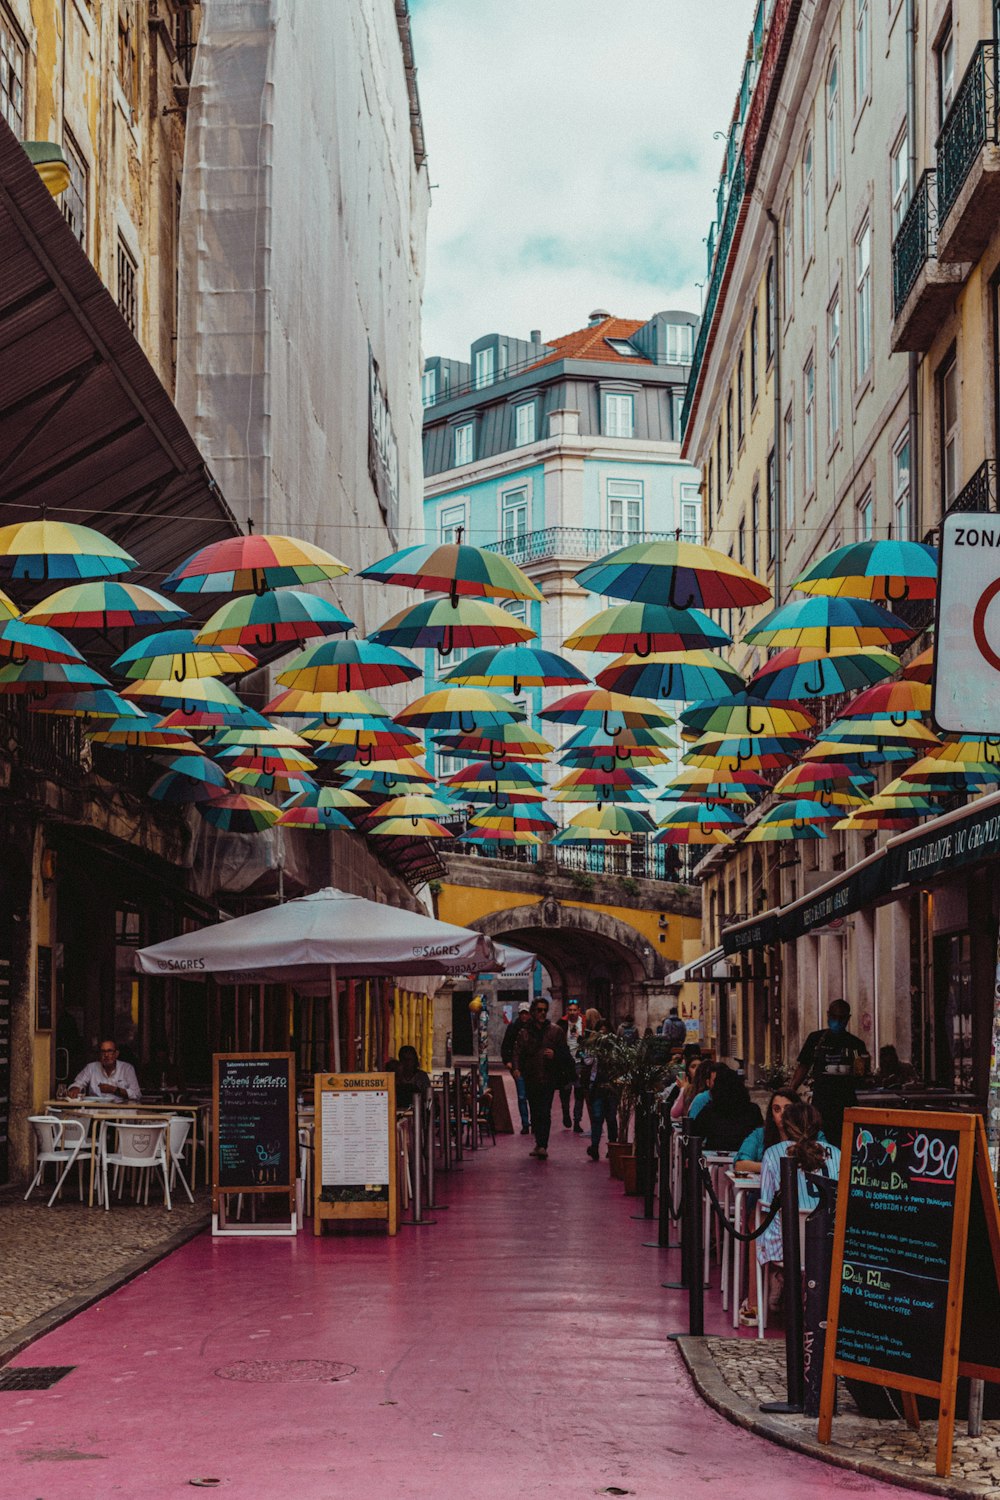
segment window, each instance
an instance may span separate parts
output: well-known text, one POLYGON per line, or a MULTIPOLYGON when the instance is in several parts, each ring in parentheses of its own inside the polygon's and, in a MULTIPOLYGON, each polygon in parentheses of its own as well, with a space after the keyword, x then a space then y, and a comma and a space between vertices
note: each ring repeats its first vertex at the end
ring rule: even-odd
POLYGON ((750 393, 751 411, 755 408, 758 400, 759 390, 759 313, 756 303, 751 316, 750 329, 750 393))
POLYGON ((474 385, 477 390, 493 384, 495 379, 495 348, 491 346, 475 352, 474 385))
POLYGON ((722 499, 723 467, 722 462, 722 428, 721 421, 717 429, 716 444, 716 468, 718 509, 721 513, 722 499))
POLYGON ((785 414, 783 428, 784 452, 784 504, 786 525, 790 528, 794 527, 795 517, 794 472, 794 418, 793 409, 790 405, 785 414))
POLYGON ((750 568, 753 573, 757 573, 759 562, 760 493, 760 485, 759 478, 755 477, 752 488, 751 501, 750 530, 750 568))
POLYGON ((135 334, 137 330, 136 263, 122 239, 119 236, 117 250, 117 306, 130 330, 135 334))
POLYGON ((777 466, 775 449, 771 449, 768 454, 766 469, 765 521, 768 541, 768 561, 772 563, 775 555, 775 536, 777 521, 777 511, 775 502, 776 494, 777 466))
POLYGON ((745 518, 741 517, 739 522, 737 536, 737 559, 741 565, 745 566, 746 554, 745 518))
POLYGON ((839 177, 839 71, 837 54, 833 53, 828 67, 825 88, 826 177, 826 188, 828 196, 832 191, 839 177))
POLYGON ((874 509, 872 492, 870 488, 865 494, 858 506, 856 528, 858 542, 872 540, 874 533, 874 509))
POLYGON ((515 446, 523 446, 534 442, 536 437, 536 406, 534 401, 519 404, 515 408, 515 446))
POLYGON ((682 536, 685 541, 696 543, 701 541, 701 504, 699 488, 693 484, 682 484, 680 488, 681 504, 681 522, 682 536))
POLYGON ((454 426, 454 466, 460 466, 472 462, 474 457, 473 424, 471 421, 454 426))
POLYGON ((714 472, 713 458, 709 457, 706 479, 706 519, 708 532, 711 533, 713 516, 713 494, 714 472))
POLYGON ((831 301, 827 314, 828 366, 828 439, 831 447, 835 441, 840 431, 841 418, 840 411, 841 361, 841 319, 839 290, 831 301))
POLYGON ((668 324, 665 331, 666 335, 666 363, 685 365, 692 363, 693 345, 693 329, 691 325, 687 324, 678 325, 668 324))
POLYGON ((773 359, 776 337, 776 302, 775 279, 775 263, 772 257, 768 262, 766 273, 765 295, 766 327, 766 360, 768 367, 773 359))
POLYGON ((465 504, 442 507, 439 513, 439 530, 441 544, 454 544, 460 541, 466 525, 466 509, 465 504))
POLYGON ((804 487, 806 498, 812 493, 815 483, 815 375, 814 360, 811 355, 803 371, 803 389, 804 395, 803 422, 804 472, 804 487))
POLYGON ((606 436, 626 438, 632 438, 634 433, 634 397, 630 394, 606 392, 604 396, 604 432, 606 436))
POLYGON ((16 30, 4 11, 0 8, 0 114, 20 140, 24 137, 24 99, 26 47, 20 33, 16 30))
POLYGON ((909 188, 908 136, 904 127, 892 149, 890 155, 891 220, 893 240, 897 234, 908 206, 909 188))
POLYGON ((793 289, 792 285, 794 256, 793 237, 793 226, 791 206, 787 204, 784 215, 782 233, 782 314, 785 319, 790 318, 793 302, 793 289))
POLYGON ((856 0, 855 27, 855 107, 857 112, 870 91, 871 28, 870 0, 856 0))
POLYGON ((726 467, 727 477, 731 476, 733 467, 733 393, 731 384, 727 393, 726 408, 726 467))
POLYGON ((813 138, 811 134, 807 137, 803 153, 802 166, 802 237, 803 265, 807 263, 813 254, 814 244, 814 153, 813 138))
POLYGON ((86 252, 88 247, 88 171, 86 163, 75 141, 68 131, 64 129, 63 146, 70 172, 70 182, 59 201, 60 208, 75 237, 86 252))
POLYGON ((527 624, 527 601, 522 599, 510 599, 501 602, 501 607, 513 617, 522 623, 527 624))
POLYGON ((855 240, 856 374, 858 383, 870 367, 872 355, 872 304, 871 271, 872 234, 870 220, 866 219, 855 240))
POLYGON ((422 375, 421 384, 422 406, 426 408, 435 404, 437 397, 437 368, 432 368, 424 371, 422 375))
POLYGON ((501 532, 505 554, 509 556, 512 551, 522 551, 527 530, 528 500, 526 488, 522 487, 502 493, 501 500, 501 532))
POLYGON ((953 354, 939 374, 939 402, 940 408, 942 509, 946 510, 955 499, 958 489, 959 456, 958 449, 958 396, 957 363, 953 354))
POLYGON ((633 481, 608 479, 607 484, 607 502, 608 528, 611 535, 611 547, 616 548, 638 540, 641 536, 643 524, 643 499, 644 487, 642 481, 633 481))
POLYGON ((118 0, 118 54, 117 77, 128 106, 134 115, 137 105, 137 57, 138 35, 135 10, 135 0, 118 0))
POLYGON ((737 364, 737 433, 738 443, 742 446, 745 430, 745 368, 744 355, 741 350, 737 364))
POLYGON ((683 427, 682 419, 685 395, 682 389, 674 389, 671 394, 672 420, 672 432, 673 440, 679 443, 682 439, 683 427))
POLYGON ((894 446, 892 462, 893 496, 893 511, 892 534, 897 540, 908 540, 910 535, 910 443, 909 430, 907 427, 894 446))
POLYGON ((623 357, 634 358, 641 357, 636 349, 626 340, 611 338, 606 338, 605 341, 615 353, 623 357))
POLYGON ((950 17, 935 49, 937 62, 938 104, 939 124, 943 124, 954 98, 955 84, 955 37, 950 17))

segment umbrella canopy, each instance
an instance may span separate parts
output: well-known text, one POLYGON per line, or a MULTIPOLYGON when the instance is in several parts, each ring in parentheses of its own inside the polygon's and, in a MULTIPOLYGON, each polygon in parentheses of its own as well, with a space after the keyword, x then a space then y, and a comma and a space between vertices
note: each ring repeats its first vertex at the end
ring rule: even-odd
POLYGON ((849 543, 837 548, 814 562, 792 586, 810 595, 843 596, 894 603, 935 598, 937 590, 938 549, 923 543, 890 539, 872 540, 849 543))
POLYGON ((314 786, 297 794, 284 805, 286 810, 296 807, 310 806, 325 809, 342 810, 346 808, 363 808, 367 806, 365 799, 354 792, 343 787, 314 786))
POLYGON ((406 772, 364 771, 356 774, 351 774, 343 784, 343 789, 349 790, 353 793, 360 792, 372 793, 383 797, 406 794, 420 794, 428 790, 428 782, 416 775, 406 772))
POLYGON ((526 717, 524 709, 496 693, 476 688, 446 688, 433 690, 412 702, 395 717, 396 722, 405 725, 469 734, 479 729, 521 721, 526 717))
POLYGON ((431 782, 435 779, 419 759, 404 756, 390 757, 372 758, 368 761, 352 760, 337 763, 336 772, 339 776, 361 778, 373 778, 380 775, 405 777, 415 781, 431 782))
POLYGON ((940 759, 938 752, 915 761, 900 772, 900 779, 940 787, 942 791, 964 791, 972 787, 1000 781, 1000 766, 990 763, 964 763, 940 759))
POLYGON ((481 807, 470 819, 470 826, 480 831, 510 829, 539 831, 555 827, 555 820, 538 804, 518 802, 510 802, 503 805, 494 804, 481 807))
POLYGON ((934 649, 931 645, 912 659, 909 664, 902 669, 901 676, 904 680, 927 684, 931 683, 933 676, 934 649))
POLYGON ((215 763, 201 753, 189 753, 187 754, 175 754, 165 762, 165 772, 175 773, 206 785, 224 790, 230 790, 226 773, 215 763))
POLYGON ((278 826, 319 831, 331 831, 336 829, 353 831, 353 825, 348 817, 336 807, 300 802, 295 798, 294 805, 284 807, 278 820, 278 826))
POLYGON ((16 694, 29 695, 39 698, 53 694, 110 686, 106 679, 82 661, 65 663, 41 660, 31 660, 20 664, 8 663, 0 669, 0 694, 16 694))
POLYGON ((7 619, 0 626, 0 657, 18 665, 30 660, 69 664, 84 662, 83 656, 73 644, 58 632, 48 627, 26 624, 19 619, 7 619))
POLYGON ((766 821, 762 818, 745 836, 745 843, 766 842, 779 842, 821 838, 828 836, 823 827, 815 823, 804 823, 786 824, 766 821))
POLYGON ((707 615, 697 609, 681 609, 657 603, 632 603, 617 605, 602 611, 585 622, 563 642, 566 648, 613 653, 630 653, 643 659, 655 652, 676 652, 691 649, 702 649, 731 644, 733 638, 707 615))
MULTIPOLYGON (((623 729, 665 729, 675 721, 659 704, 644 699, 596 688, 566 695, 542 711, 540 717, 554 722, 601 728, 608 737, 617 740, 623 729)), ((658 743, 669 747, 672 742, 661 738, 658 743)))
POLYGON ((962 765, 982 765, 1000 767, 1000 736, 957 736, 947 738, 934 750, 927 752, 931 757, 943 763, 962 765))
POLYGON ((685 827, 690 826, 704 828, 739 828, 743 826, 742 821, 738 814, 723 806, 709 807, 702 803, 689 803, 668 810, 658 824, 661 829, 685 827))
POLYGON ((597 833, 602 831, 629 838, 633 833, 652 832, 654 824, 646 813, 631 807, 606 804, 602 807, 586 808, 572 817, 562 833, 566 833, 570 829, 583 833, 588 832, 597 833))
POLYGON ((201 708, 217 709, 241 712, 245 706, 233 691, 217 677, 193 677, 179 679, 144 679, 131 683, 122 690, 122 697, 131 700, 152 699, 164 709, 174 709, 186 714, 194 712, 201 708))
POLYGON ((152 590, 138 585, 113 581, 99 580, 74 585, 58 590, 23 614, 24 622, 62 629, 85 629, 103 631, 112 628, 130 628, 185 618, 187 612, 179 606, 152 590))
POLYGON ((913 680, 888 680, 874 685, 857 695, 841 712, 841 718, 888 716, 896 723, 901 724, 909 717, 931 712, 931 690, 929 685, 913 680))
POLYGON ((672 804, 682 804, 696 802, 703 802, 709 805, 721 804, 749 808, 755 806, 755 800, 751 793, 734 783, 724 780, 714 782, 709 781, 700 786, 683 783, 676 786, 669 786, 656 798, 657 802, 672 804))
POLYGON ((389 720, 372 719, 370 723, 362 725, 350 718, 346 723, 327 724, 321 719, 311 720, 301 727, 301 737, 306 741, 327 749, 346 749, 350 751, 349 759, 356 754, 359 759, 374 759, 384 755, 392 757, 407 756, 415 758, 423 755, 424 747, 419 733, 389 720))
POLYGON ((215 752, 218 761, 228 772, 237 768, 257 770, 267 773, 300 771, 308 773, 316 769, 315 761, 294 748, 274 746, 255 746, 235 744, 223 747, 215 752))
POLYGON ((552 801, 569 803, 624 804, 643 804, 649 801, 649 793, 638 788, 619 784, 602 784, 598 782, 574 784, 553 792, 552 801))
POLYGON ((531 627, 500 607, 474 599, 441 599, 431 598, 398 612, 370 635, 370 640, 381 645, 414 649, 434 649, 444 657, 456 648, 501 646, 532 639, 535 634, 531 627))
POLYGON ((201 706, 192 705, 189 712, 187 708, 173 710, 160 721, 163 727, 172 728, 179 727, 188 731, 208 729, 216 730, 224 728, 259 729, 270 728, 269 721, 254 710, 237 700, 236 705, 228 707, 221 703, 201 706))
POLYGON ((583 828, 574 826, 574 820, 570 820, 568 824, 551 837, 550 843, 552 847, 572 846, 583 845, 588 846, 605 844, 616 845, 631 845, 632 835, 627 831, 617 832, 610 828, 583 828))
POLYGON ((285 795, 297 794, 316 785, 312 777, 306 772, 277 770, 269 772, 253 766, 227 767, 227 774, 230 780, 238 786, 252 788, 268 795, 278 793, 285 795))
POLYGON ((312 693, 336 693, 357 690, 371 691, 412 680, 421 675, 421 669, 410 660, 388 647, 376 645, 368 641, 322 639, 312 643, 292 660, 277 677, 277 681, 284 686, 312 693))
POLYGON ((840 811, 823 802, 810 798, 798 797, 781 801, 762 815, 759 823, 772 827, 791 826, 797 824, 822 824, 835 822, 841 815, 840 811))
POLYGON ((571 770, 554 784, 554 790, 562 790, 569 787, 584 785, 651 788, 656 784, 636 767, 616 765, 613 769, 604 770, 593 768, 579 768, 571 770))
POLYGON ((252 533, 246 536, 231 537, 204 547, 189 557, 164 580, 163 587, 167 592, 190 593, 253 593, 258 595, 281 587, 325 581, 347 573, 349 568, 326 551, 312 544, 285 535, 252 533))
POLYGON ((860 791, 871 785, 874 779, 872 775, 860 775, 846 763, 829 763, 804 761, 783 774, 775 783, 773 789, 776 796, 788 796, 809 795, 816 791, 853 790, 860 791))
POLYGON ((598 672, 595 680, 600 687, 620 693, 634 694, 648 698, 697 702, 743 691, 745 685, 744 678, 718 653, 705 650, 653 652, 646 657, 623 655, 598 672))
POLYGON ((715 748, 697 746, 683 756, 683 760, 686 765, 697 768, 707 768, 728 774, 747 769, 758 771, 777 770, 788 766, 795 760, 795 754, 787 750, 770 750, 753 747, 748 741, 736 742, 735 748, 724 749, 725 742, 715 742, 715 748))
POLYGON ((880 606, 861 599, 820 596, 792 601, 773 611, 746 633, 743 640, 747 644, 794 647, 817 647, 827 652, 834 648, 880 646, 909 640, 915 632, 908 624, 880 606))
POLYGON ((177 628, 153 633, 132 644, 113 663, 114 670, 131 679, 195 678, 240 674, 253 669, 257 664, 255 657, 240 646, 227 647, 209 646, 197 642, 194 630, 177 628))
POLYGON ((110 689, 98 688, 50 694, 30 704, 31 712, 60 714, 87 719, 119 719, 132 718, 143 720, 145 716, 140 708, 110 689))
POLYGON ((451 839, 455 837, 454 833, 442 825, 440 821, 430 818, 408 817, 386 818, 365 828, 365 834, 369 837, 415 838, 424 839, 451 839))
POLYGON ((138 950, 136 967, 148 974, 182 974, 197 980, 211 973, 257 977, 285 982, 328 981, 330 968, 344 976, 448 973, 461 961, 471 970, 497 969, 501 961, 490 939, 478 932, 444 923, 400 908, 328 888, 298 899, 138 950))
POLYGON ((268 747, 276 749, 289 749, 308 752, 310 747, 307 740, 289 728, 269 725, 265 723, 265 727, 250 728, 242 727, 222 728, 206 742, 205 749, 212 752, 238 747, 243 750, 253 747, 268 747))
POLYGON ((543 760, 555 749, 552 744, 539 736, 527 723, 509 723, 474 728, 471 733, 438 735, 435 739, 436 748, 445 753, 473 758, 488 758, 495 764, 517 761, 530 762, 543 760))
POLYGON ((680 723, 698 733, 716 733, 728 736, 753 737, 765 736, 777 737, 810 729, 816 722, 814 715, 796 705, 773 703, 742 693, 727 698, 694 705, 680 714, 680 723))
POLYGON ((834 721, 823 732, 824 739, 835 742, 850 741, 860 744, 870 744, 896 746, 910 746, 923 752, 938 745, 938 738, 917 719, 907 719, 898 724, 889 716, 878 718, 852 718, 834 721))
POLYGON ((307 691, 296 688, 286 688, 266 705, 264 711, 266 715, 311 719, 320 714, 328 727, 340 727, 346 721, 357 724, 364 723, 368 726, 382 724, 389 725, 390 712, 366 691, 359 689, 348 691, 307 691))
POLYGON ((137 566, 136 560, 117 544, 88 526, 41 518, 17 523, 0 528, 0 576, 27 581, 71 580, 106 577, 126 573, 137 566))
POLYGON ((899 668, 898 658, 884 649, 843 647, 827 651, 820 647, 793 647, 780 650, 751 677, 749 685, 751 691, 762 698, 789 701, 828 696, 849 692, 855 693, 897 672, 899 668))
POLYGON ((931 797, 914 792, 898 791, 890 793, 885 789, 877 796, 872 798, 858 811, 862 817, 867 812, 880 812, 885 811, 907 813, 916 817, 933 815, 940 812, 940 808, 931 797))
POLYGON ((375 816, 381 818, 426 818, 437 819, 452 816, 454 809, 440 799, 426 794, 406 794, 397 796, 377 805, 372 811, 375 816))
POLYGON ((803 762, 814 760, 825 763, 840 761, 862 768, 866 765, 875 765, 885 762, 912 759, 917 752, 910 746, 895 746, 882 742, 867 743, 855 740, 845 741, 822 739, 803 754, 803 762))
POLYGON ((771 590, 737 561, 714 549, 678 539, 628 544, 577 573, 577 581, 588 591, 624 600, 666 604, 674 608, 689 609, 693 606, 710 609, 741 608, 763 602, 771 597, 771 590))
POLYGON ((283 643, 302 642, 313 637, 334 635, 351 630, 355 624, 335 605, 317 595, 290 588, 284 588, 259 595, 246 595, 228 601, 216 610, 196 634, 196 642, 219 646, 269 647, 283 643))
POLYGON ((162 802, 168 805, 179 806, 212 801, 229 794, 224 790, 208 782, 200 781, 182 772, 168 772, 159 777, 149 789, 148 795, 154 800, 162 802))
POLYGON ((539 601, 543 595, 523 572, 501 553, 462 544, 460 539, 455 543, 434 543, 409 547, 380 560, 359 572, 361 577, 404 586, 433 593, 447 593, 454 600, 463 597, 520 599, 539 601))
POLYGON ((240 792, 233 792, 199 805, 199 810, 208 822, 222 831, 247 834, 261 832, 278 821, 280 810, 262 799, 240 792))
POLYGON ((526 687, 572 686, 590 681, 586 675, 566 659, 554 653, 526 645, 517 645, 491 650, 478 651, 440 675, 442 682, 459 685, 507 688, 516 696, 526 687))
POLYGON ((663 828, 655 837, 653 842, 657 844, 685 846, 714 845, 730 845, 735 841, 721 829, 690 823, 663 828))
POLYGON ((198 752, 200 748, 191 736, 184 730, 162 728, 156 715, 139 713, 138 717, 103 721, 85 731, 91 741, 122 749, 139 748, 158 750, 198 752))
POLYGON ((862 809, 837 822, 833 827, 839 831, 848 831, 865 832, 901 830, 909 828, 918 820, 916 814, 907 811, 884 809, 862 809))
MULTIPOLYGON (((483 847, 493 844, 508 844, 520 846, 539 847, 543 841, 540 835, 532 830, 515 827, 498 826, 488 830, 474 829, 471 822, 468 831, 459 836, 458 842, 483 847)), ((505 973, 512 973, 510 969, 505 969, 505 973)))

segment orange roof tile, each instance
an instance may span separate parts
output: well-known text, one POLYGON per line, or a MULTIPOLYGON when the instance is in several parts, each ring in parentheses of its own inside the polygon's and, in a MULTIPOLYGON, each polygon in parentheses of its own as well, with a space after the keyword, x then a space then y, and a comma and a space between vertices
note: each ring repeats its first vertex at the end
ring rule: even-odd
POLYGON ((609 317, 596 324, 547 341, 554 351, 527 368, 533 368, 562 359, 593 360, 616 363, 649 365, 654 362, 640 353, 633 357, 621 355, 606 342, 609 338, 619 340, 629 340, 647 321, 609 317))

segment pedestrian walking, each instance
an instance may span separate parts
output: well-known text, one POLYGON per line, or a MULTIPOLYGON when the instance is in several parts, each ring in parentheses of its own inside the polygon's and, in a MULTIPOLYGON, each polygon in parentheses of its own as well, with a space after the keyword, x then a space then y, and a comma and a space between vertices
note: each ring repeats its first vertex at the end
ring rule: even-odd
POLYGON ((586 1154, 594 1161, 599 1160, 601 1136, 606 1123, 609 1143, 618 1141, 618 1120, 619 1092, 612 1080, 612 1066, 593 1044, 599 1037, 611 1035, 610 1027, 596 1010, 588 1010, 585 1019, 586 1027, 581 1046, 587 1080, 587 1091, 591 1125, 591 1142, 586 1154))
POLYGON ((573 1000, 568 1003, 566 1014, 557 1023, 564 1032, 574 1066, 574 1081, 560 1086, 560 1094, 564 1128, 572 1127, 575 1133, 582 1133, 582 1120, 585 1092, 576 1072, 580 1045, 585 1027, 578 1001, 573 1000), (573 1107, 572 1119, 570 1113, 571 1100, 573 1107))
POLYGON ((682 1049, 686 1043, 687 1031, 684 1021, 679 1017, 678 1006, 673 1006, 661 1025, 660 1034, 669 1044, 671 1048, 682 1049))
POLYGON ((789 1086, 795 1091, 808 1079, 812 1086, 812 1103, 821 1115, 824 1133, 829 1143, 837 1145, 841 1140, 844 1110, 857 1104, 857 1078, 867 1073, 870 1060, 866 1044, 847 1030, 851 1014, 849 1003, 837 998, 827 1008, 827 1028, 809 1034, 803 1046, 789 1086))
POLYGON ((548 1021, 549 1002, 542 997, 533 1002, 527 1024, 521 1029, 514 1042, 513 1059, 513 1076, 524 1078, 535 1146, 529 1154, 541 1160, 547 1159, 552 1106, 556 1090, 566 1081, 573 1078, 573 1065, 564 1034, 558 1026, 548 1021))
POLYGON ((530 1133, 530 1117, 525 1080, 522 1076, 515 1073, 513 1064, 514 1046, 518 1035, 528 1021, 530 1013, 530 1005, 523 1001, 518 1008, 518 1013, 507 1026, 501 1044, 501 1060, 511 1074, 515 1081, 518 1109, 521 1122, 521 1135, 530 1133))

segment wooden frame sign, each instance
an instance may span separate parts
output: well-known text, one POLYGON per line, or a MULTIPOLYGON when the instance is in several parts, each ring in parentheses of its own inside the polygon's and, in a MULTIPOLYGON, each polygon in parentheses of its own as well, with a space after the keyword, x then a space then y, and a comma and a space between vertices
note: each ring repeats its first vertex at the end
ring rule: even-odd
POLYGON ((294 1053, 289 1052, 213 1053, 212 1235, 222 1234, 267 1237, 296 1234, 297 1132, 294 1053), (227 1223, 227 1200, 230 1195, 287 1195, 289 1206, 290 1224, 246 1222, 235 1226, 227 1223))
POLYGON ((394 1076, 390 1073, 317 1074, 315 1081, 315 1122, 313 1188, 314 1234, 320 1235, 327 1220, 385 1220, 389 1235, 397 1234, 397 1203, 394 1076))
POLYGON ((845 1111, 818 1433, 820 1442, 830 1442, 837 1375, 901 1390, 905 1418, 913 1429, 919 1426, 916 1396, 922 1395, 939 1401, 936 1470, 945 1477, 951 1468, 957 1381, 963 1375, 1000 1384, 1000 1217, 982 1117, 952 1113, 853 1108, 845 1111))

